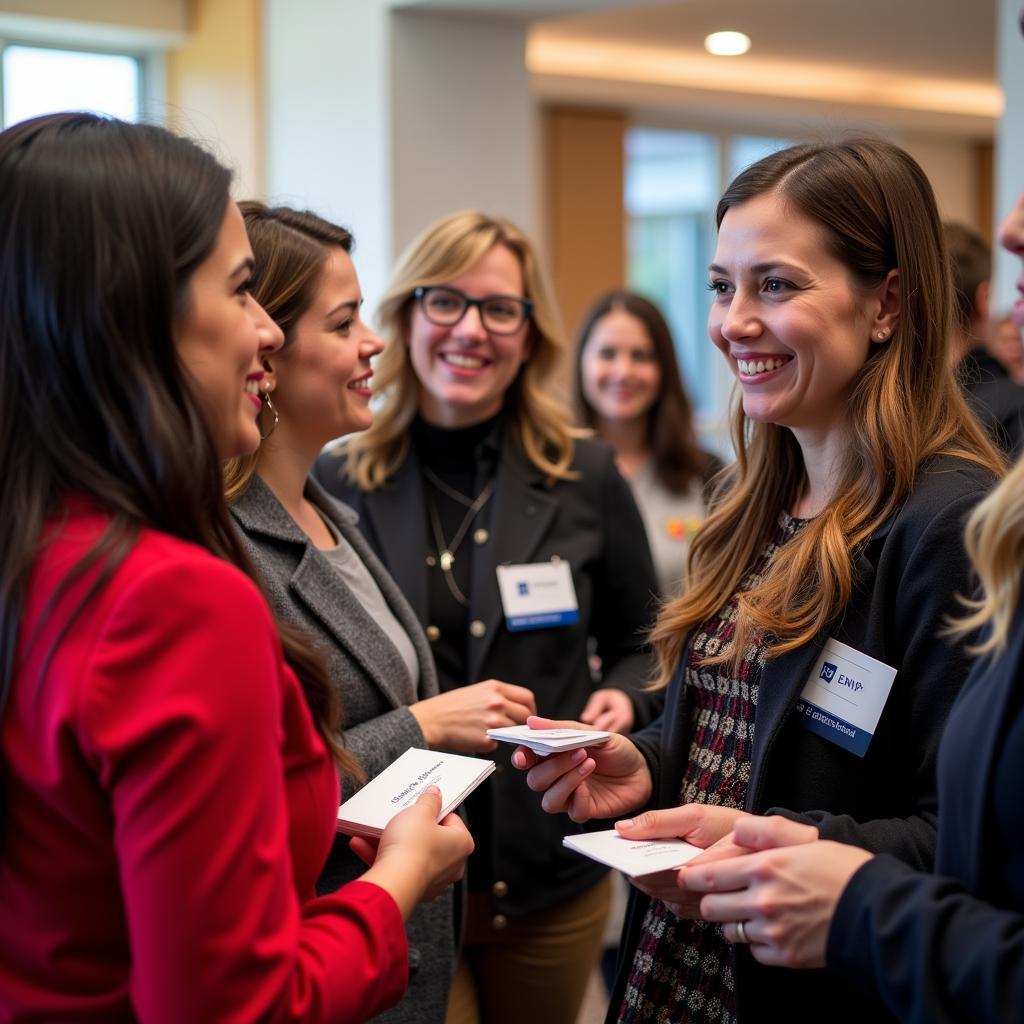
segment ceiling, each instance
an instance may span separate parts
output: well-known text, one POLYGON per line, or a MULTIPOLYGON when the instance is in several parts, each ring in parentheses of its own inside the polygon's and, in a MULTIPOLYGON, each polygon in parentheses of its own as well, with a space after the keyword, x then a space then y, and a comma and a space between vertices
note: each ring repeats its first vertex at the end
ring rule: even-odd
POLYGON ((989 83, 995 82, 995 0, 753 0, 676 0, 656 3, 633 3, 536 22, 535 30, 546 38, 653 45, 703 53, 703 38, 712 31, 727 29, 744 31, 753 41, 750 58, 840 65, 877 71, 989 83))

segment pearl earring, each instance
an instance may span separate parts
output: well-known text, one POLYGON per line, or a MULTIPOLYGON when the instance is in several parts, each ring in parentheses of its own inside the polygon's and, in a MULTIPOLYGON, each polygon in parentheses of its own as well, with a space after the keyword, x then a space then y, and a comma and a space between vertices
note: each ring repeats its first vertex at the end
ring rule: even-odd
POLYGON ((884 341, 888 336, 888 331, 883 329, 878 331, 876 336, 878 341, 884 341))

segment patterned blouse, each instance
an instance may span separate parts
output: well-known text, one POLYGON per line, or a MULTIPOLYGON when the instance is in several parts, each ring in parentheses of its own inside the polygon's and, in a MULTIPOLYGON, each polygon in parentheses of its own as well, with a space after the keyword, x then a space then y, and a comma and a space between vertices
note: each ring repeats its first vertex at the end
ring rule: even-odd
MULTIPOLYGON (((728 662, 703 668, 703 658, 714 655, 732 640, 738 600, 735 593, 721 609, 693 632, 683 655, 687 707, 691 718, 691 743, 679 803, 700 803, 742 809, 749 780, 759 682, 764 662, 765 639, 757 638, 745 652, 737 671, 728 662)), ((617 1019, 620 1024, 650 1021, 660 1024, 732 1024, 736 1021, 734 984, 730 948, 717 924, 677 918, 662 901, 653 900, 648 909, 617 1019)), ((807 522, 782 511, 776 531, 740 583, 739 592, 750 590, 763 580, 774 554, 807 522)))

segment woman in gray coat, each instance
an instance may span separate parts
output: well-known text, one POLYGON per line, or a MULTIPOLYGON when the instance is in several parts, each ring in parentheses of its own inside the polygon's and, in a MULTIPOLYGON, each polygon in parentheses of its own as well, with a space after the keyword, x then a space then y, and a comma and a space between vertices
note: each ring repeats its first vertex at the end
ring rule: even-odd
MULTIPOLYGON (((308 475, 318 453, 329 440, 370 426, 370 360, 383 345, 360 317, 361 293, 350 255, 351 234, 309 213, 241 203, 256 262, 251 290, 284 332, 284 346, 265 361, 261 426, 264 439, 257 455, 232 462, 227 471, 227 490, 235 521, 278 616, 305 629, 326 658, 329 673, 342 698, 345 740, 368 777, 373 777, 410 746, 474 753, 493 749, 485 730, 523 722, 536 709, 530 690, 493 680, 449 694, 440 694, 430 649, 413 611, 357 529, 357 514, 325 493, 308 475)), ((403 1002, 378 1020, 427 1024, 443 1022, 454 962, 455 932, 451 891, 432 903, 420 907, 409 920, 410 984, 403 1002)), ((318 886, 328 892, 360 874, 365 867, 340 836, 318 886)), ((343 797, 351 795, 358 782, 343 780, 343 797)))

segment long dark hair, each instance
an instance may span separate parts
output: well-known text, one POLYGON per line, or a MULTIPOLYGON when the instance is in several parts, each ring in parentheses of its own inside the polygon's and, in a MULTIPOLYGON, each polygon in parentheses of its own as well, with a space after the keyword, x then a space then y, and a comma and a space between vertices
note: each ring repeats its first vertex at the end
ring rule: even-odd
POLYGON ((575 393, 578 415, 587 426, 597 428, 597 415, 584 393, 582 382, 582 364, 583 350, 599 320, 614 310, 627 312, 642 322, 650 338, 662 377, 659 392, 647 415, 647 439, 651 449, 655 474, 669 491, 681 494, 695 482, 706 478, 715 460, 699 447, 694 424, 692 407, 683 385, 670 329, 657 305, 629 290, 612 290, 600 296, 586 313, 577 335, 575 366, 575 393))
MULTIPOLYGON (((109 579, 145 525, 197 544, 254 575, 229 519, 221 491, 221 466, 197 397, 177 359, 172 327, 189 308, 191 275, 214 248, 227 207, 230 173, 200 147, 163 129, 78 113, 38 117, 0 133, 0 638, 0 709, 16 670, 16 649, 28 582, 44 524, 58 514, 67 494, 85 495, 112 516, 104 536, 63 586, 97 563, 103 567, 85 600, 109 579)), ((302 681, 319 728, 330 742, 337 716, 324 672, 296 638, 282 630, 286 654, 302 681)))

